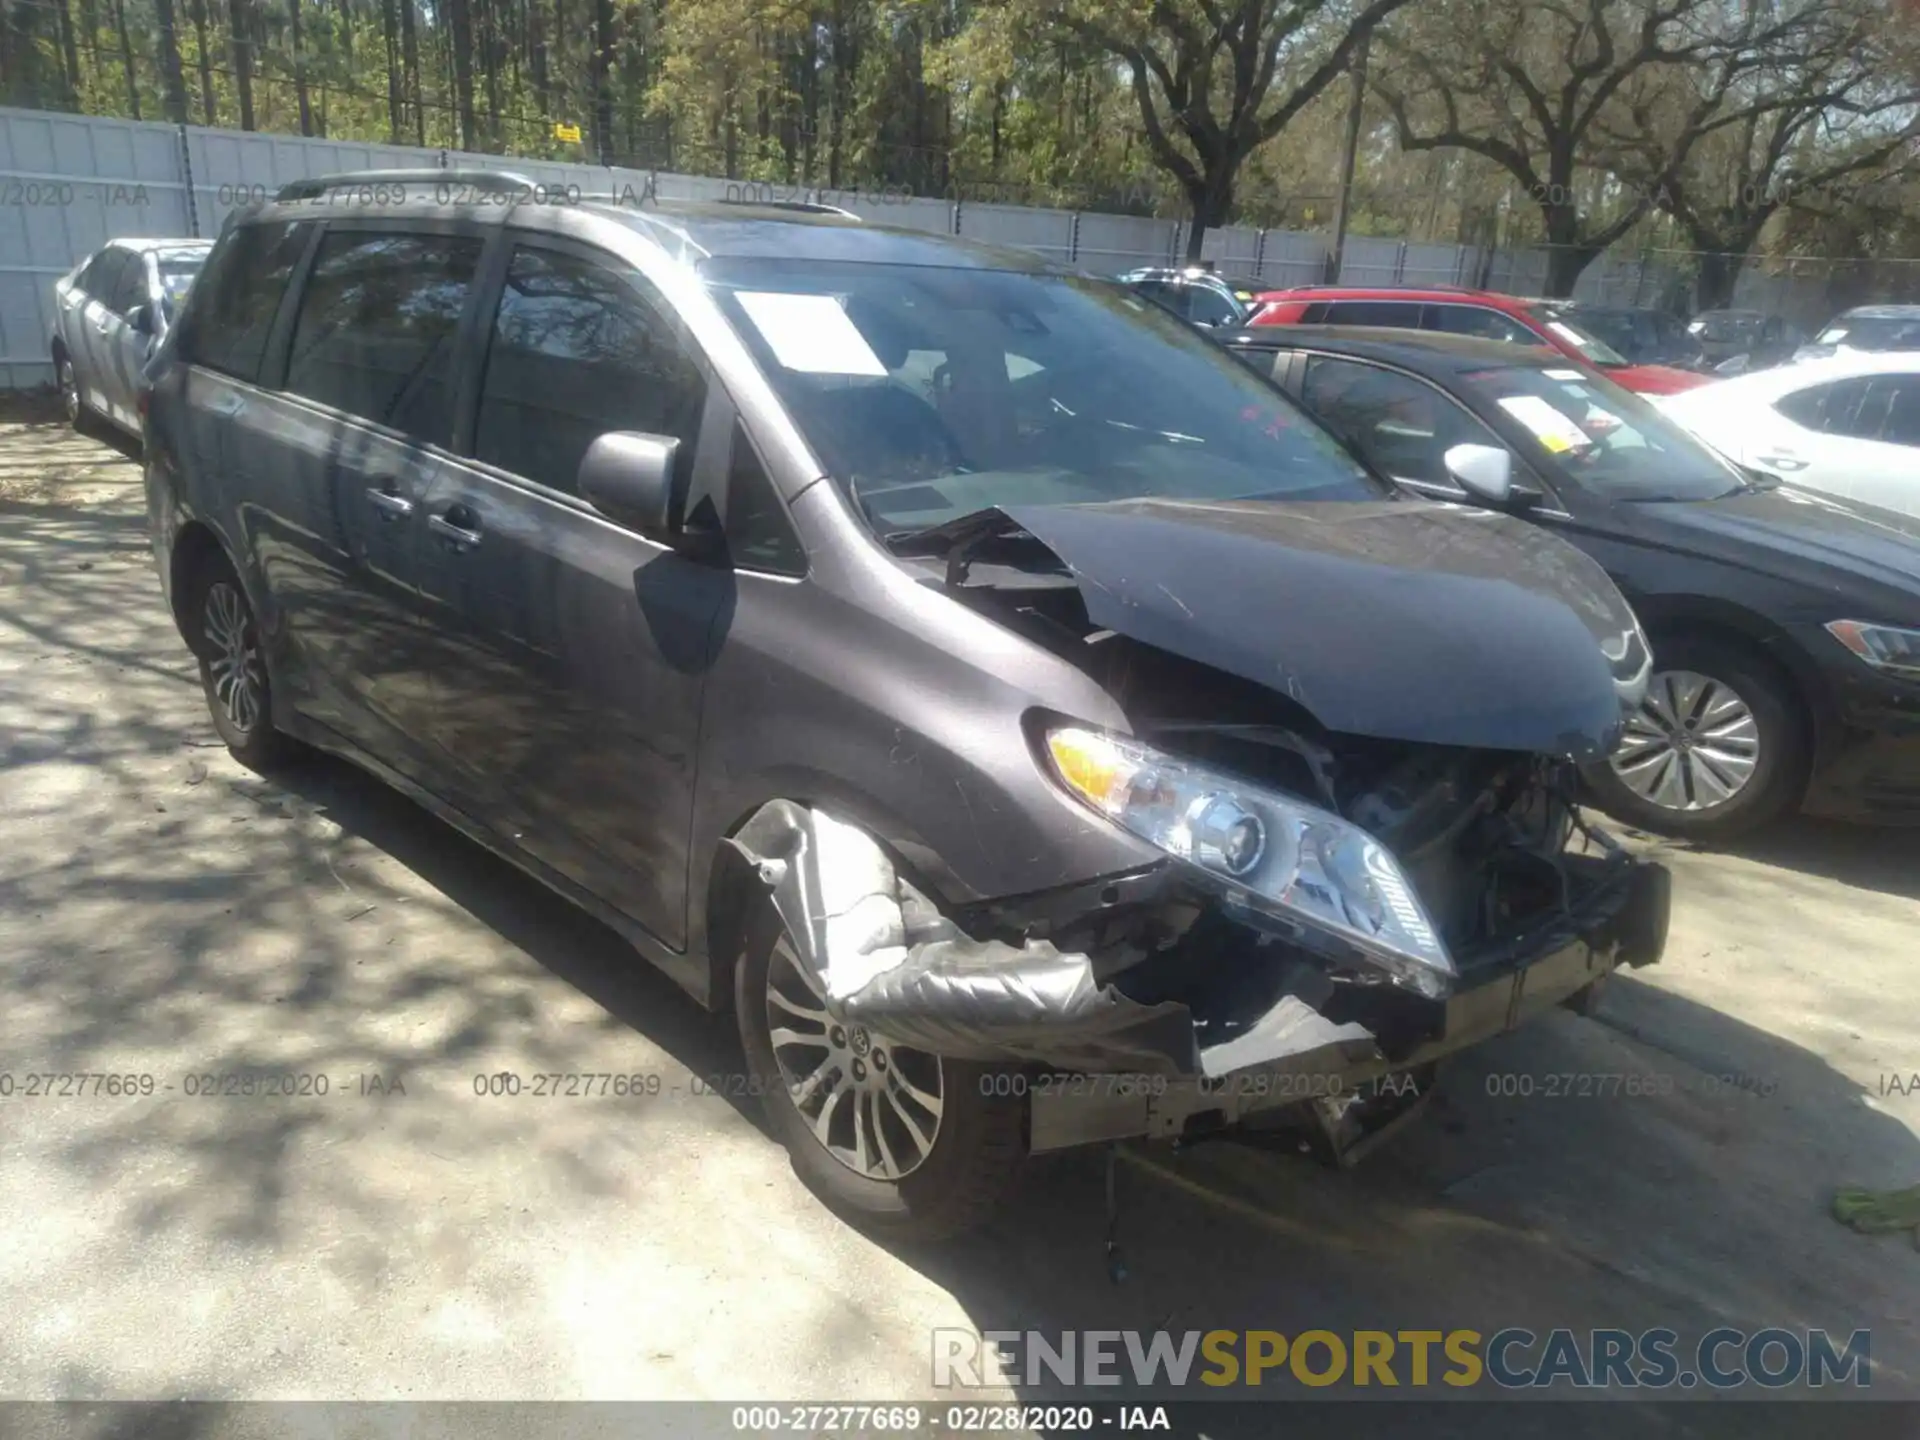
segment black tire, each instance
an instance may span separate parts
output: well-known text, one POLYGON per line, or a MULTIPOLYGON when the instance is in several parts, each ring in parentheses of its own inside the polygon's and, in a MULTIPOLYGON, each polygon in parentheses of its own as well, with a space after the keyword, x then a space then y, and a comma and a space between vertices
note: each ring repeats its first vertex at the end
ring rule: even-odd
POLYGON ((200 671, 203 688, 214 727, 235 758, 251 769, 268 769, 291 758, 296 748, 291 739, 273 727, 271 683, 253 609, 232 567, 223 556, 208 558, 187 576, 181 612, 200 671), (250 691, 248 703, 240 703, 239 686, 229 679, 236 674, 236 657, 231 636, 237 624, 246 659, 237 667, 245 673, 245 683, 250 691))
POLYGON ((1026 1156, 1024 1096, 989 1094, 994 1068, 948 1058, 939 1060, 942 1112, 924 1160, 896 1181, 867 1178, 830 1154, 813 1132, 775 1058, 768 1017, 768 975, 776 947, 784 938, 784 928, 770 903, 760 900, 735 967, 735 1009, 752 1092, 760 1096, 772 1131, 787 1150, 795 1173, 822 1202, 850 1223, 886 1241, 921 1242, 951 1238, 983 1223, 1009 1192, 1026 1156))
POLYGON ((1758 830, 1801 801, 1811 760, 1811 735, 1806 717, 1786 678, 1771 663, 1735 642, 1678 634, 1654 642, 1656 683, 1661 672, 1690 671, 1724 683, 1745 702, 1758 736, 1759 756, 1745 784, 1727 800, 1695 809, 1671 808, 1641 796, 1623 781, 1610 764, 1593 765, 1585 776, 1600 806, 1620 820, 1648 831, 1704 842, 1726 841, 1758 830))
POLYGON ((89 411, 79 392, 71 358, 61 345, 54 350, 57 384, 61 393, 63 408, 70 426, 78 433, 85 434, 89 432, 89 411))

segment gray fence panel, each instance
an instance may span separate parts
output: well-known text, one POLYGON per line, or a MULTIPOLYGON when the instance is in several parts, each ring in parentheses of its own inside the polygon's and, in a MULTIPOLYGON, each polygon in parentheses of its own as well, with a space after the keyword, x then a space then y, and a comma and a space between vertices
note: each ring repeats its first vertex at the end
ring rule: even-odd
POLYGON ((1265 234, 1258 278, 1276 289, 1320 283, 1324 280, 1329 250, 1328 237, 1313 232, 1269 231, 1265 234))
POLYGON ((1263 232, 1257 228, 1243 227, 1219 227, 1205 232, 1202 241, 1202 257, 1213 263, 1215 269, 1223 275, 1238 276, 1252 275, 1257 268, 1262 251, 1263 232))
POLYGON ((1037 251, 1058 262, 1071 262, 1074 250, 1074 215, 1070 212, 995 204, 964 203, 960 206, 957 223, 959 233, 973 240, 1037 251))
POLYGON ((1411 286, 1448 286, 1470 284, 1473 278, 1471 248, 1457 244, 1407 243, 1402 262, 1401 283, 1411 286))
POLYGON ((816 192, 819 201, 847 210, 871 224, 943 235, 953 234, 954 206, 950 202, 933 198, 894 196, 876 192, 859 192, 829 189, 816 192))
POLYGON ((1074 263, 1095 274, 1115 274, 1139 268, 1171 264, 1178 254, 1178 221, 1148 217, 1085 213, 1079 217, 1074 263))
POLYGON ((231 210, 270 196, 291 181, 356 170, 436 167, 439 163, 439 151, 315 139, 187 127, 187 153, 192 175, 198 233, 204 237, 217 236, 231 210))
POLYGON ((13 389, 52 383, 49 353, 53 282, 110 238, 189 234, 185 187, 179 172, 177 131, 165 125, 0 108, 0 386, 13 389))
POLYGON ((1349 235, 1345 243, 1338 283, 1350 286, 1393 286, 1400 283, 1403 242, 1393 239, 1349 235))
POLYGON ((733 185, 733 192, 736 198, 743 192, 740 182, 730 182, 723 179, 680 175, 661 172, 656 176, 658 198, 665 200, 694 201, 715 201, 728 199, 728 186, 733 185))

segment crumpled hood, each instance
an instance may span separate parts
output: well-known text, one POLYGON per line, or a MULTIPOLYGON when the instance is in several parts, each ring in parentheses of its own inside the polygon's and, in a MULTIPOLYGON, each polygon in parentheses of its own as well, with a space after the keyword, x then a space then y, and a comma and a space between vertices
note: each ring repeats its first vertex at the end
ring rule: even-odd
POLYGON ((1632 611, 1606 574, 1586 555, 1522 519, 1458 507, 1425 503, 1207 502, 1146 499, 1087 505, 1007 507, 1006 512, 1073 571, 1093 624, 1267 687, 1298 702, 1329 730, 1403 741, 1597 758, 1614 748, 1624 711, 1644 694, 1648 658, 1632 611))

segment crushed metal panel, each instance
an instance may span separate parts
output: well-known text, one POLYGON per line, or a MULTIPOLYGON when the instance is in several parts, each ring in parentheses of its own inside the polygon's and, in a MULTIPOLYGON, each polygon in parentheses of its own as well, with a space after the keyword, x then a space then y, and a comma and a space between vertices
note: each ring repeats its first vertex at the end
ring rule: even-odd
POLYGON ((846 1019, 874 1025, 895 1041, 964 1060, 1033 1060, 1111 1070, 1128 1066, 1149 1073, 1194 1074, 1199 1066, 1190 1013, 1179 1004, 1143 1005, 1098 982, 1089 956, 1063 953, 1048 941, 1016 945, 971 939, 898 874, 880 847, 863 830, 784 799, 764 805, 729 843, 752 864, 766 886, 803 963, 846 1019))
POLYGON ((1287 996, 1243 1033, 1205 1051, 1198 1049, 1191 1012, 1176 1001, 1145 1005, 1098 981, 1090 956, 1063 952, 1047 940, 1030 940, 1020 945, 972 939, 900 876, 877 842, 857 827, 783 799, 763 806, 731 842, 765 882, 799 957, 844 1019, 874 1026, 895 1041, 954 1058, 988 1061, 1038 1061, 1063 1068, 1211 1077, 1324 1052, 1330 1062, 1378 1055, 1372 1034, 1356 1024, 1335 1025, 1296 997, 1287 996))

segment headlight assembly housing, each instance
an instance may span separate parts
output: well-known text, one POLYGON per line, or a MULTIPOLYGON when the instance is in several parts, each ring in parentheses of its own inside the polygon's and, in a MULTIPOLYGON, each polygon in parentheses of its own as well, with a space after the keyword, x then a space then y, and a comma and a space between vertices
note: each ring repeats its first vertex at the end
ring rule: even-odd
POLYGON ((1346 941, 1402 984, 1431 999, 1446 996, 1458 971, 1423 905, 1391 852, 1378 839, 1330 811, 1107 733, 1069 726, 1048 730, 1045 743, 1056 777, 1069 793, 1114 823, 1220 881, 1229 904, 1276 916, 1346 941))
POLYGON ((1920 680, 1920 631, 1851 620, 1838 620, 1828 623, 1825 627, 1842 645, 1867 664, 1888 674, 1911 680, 1920 680))

